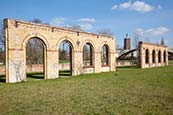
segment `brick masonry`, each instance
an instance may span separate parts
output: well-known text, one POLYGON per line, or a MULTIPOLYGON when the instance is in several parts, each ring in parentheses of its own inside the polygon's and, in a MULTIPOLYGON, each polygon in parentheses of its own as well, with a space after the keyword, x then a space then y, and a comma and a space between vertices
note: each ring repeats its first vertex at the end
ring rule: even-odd
POLYGON ((140 68, 149 68, 153 67, 166 66, 168 65, 168 50, 167 46, 163 45, 153 44, 154 43, 139 42, 138 49, 139 49, 138 56, 139 56, 138 60, 138 64, 140 68), (147 57, 146 55, 146 49, 148 53, 147 57), (159 58, 160 57, 160 61, 159 63, 159 58), (160 56, 159 56, 159 52, 160 52, 160 56), (154 52, 156 53, 153 53, 154 52), (149 59, 146 59, 147 58, 149 59), (147 60, 149 61, 146 61, 147 60))
POLYGON ((116 70, 115 57, 115 42, 114 38, 110 37, 101 36, 96 34, 78 31, 71 30, 57 27, 50 26, 21 21, 10 19, 6 19, 4 20, 4 24, 6 43, 6 82, 12 83, 17 82, 25 81, 26 79, 26 49, 25 47, 28 40, 35 37, 43 41, 45 46, 44 51, 45 51, 44 56, 44 69, 45 67, 44 74, 44 78, 47 79, 54 79, 59 77, 59 57, 58 50, 60 43, 65 40, 71 43, 72 45, 72 75, 77 75, 94 72, 92 73, 98 73, 104 71, 114 71, 116 70), (92 44, 93 50, 93 66, 90 68, 84 68, 83 65, 83 61, 82 56, 83 46, 87 43, 88 43, 92 44), (102 67, 101 64, 101 50, 103 45, 107 45, 109 48, 109 63, 107 67, 102 67))

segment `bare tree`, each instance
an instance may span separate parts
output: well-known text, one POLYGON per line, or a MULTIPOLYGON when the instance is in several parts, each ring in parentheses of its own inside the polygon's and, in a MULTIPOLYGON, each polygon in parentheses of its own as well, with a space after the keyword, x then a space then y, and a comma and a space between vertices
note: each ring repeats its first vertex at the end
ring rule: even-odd
POLYGON ((123 49, 123 48, 118 42, 116 45, 116 49, 123 49))
POLYGON ((140 35, 138 31, 135 31, 134 34, 134 47, 137 48, 138 47, 139 37, 140 35))
POLYGON ((33 38, 29 40, 26 46, 26 52, 27 60, 27 64, 30 64, 28 65, 33 64, 43 64, 44 51, 44 47, 42 41, 37 38, 33 38))
POLYGON ((1 20, 0 25, 0 62, 5 64, 5 40, 4 33, 3 24, 1 20))
POLYGON ((84 31, 80 25, 68 25, 70 26, 65 26, 65 28, 66 28, 78 31, 84 31))
POLYGON ((45 22, 44 23, 41 19, 35 18, 29 22, 40 24, 49 25, 51 25, 49 23, 45 22))
POLYGON ((4 33, 3 24, 1 20, 0 25, 0 48, 4 49, 5 47, 5 42, 4 33))
POLYGON ((30 22, 36 23, 43 24, 42 20, 37 18, 35 18, 30 22))
POLYGON ((113 32, 109 29, 105 29, 107 28, 98 30, 97 31, 96 33, 100 35, 113 37, 114 36, 113 32))
POLYGON ((90 58, 90 54, 91 56, 90 51, 90 47, 87 45, 85 45, 83 51, 84 49, 83 53, 86 54, 84 56, 84 60, 89 60, 90 58))
POLYGON ((70 53, 70 44, 68 43, 69 42, 63 41, 60 46, 59 49, 59 59, 62 61, 66 61, 70 60, 70 55, 69 57, 70 53))
POLYGON ((68 60, 68 55, 67 57, 68 53, 67 50, 59 48, 59 60, 64 61, 64 60, 68 60))

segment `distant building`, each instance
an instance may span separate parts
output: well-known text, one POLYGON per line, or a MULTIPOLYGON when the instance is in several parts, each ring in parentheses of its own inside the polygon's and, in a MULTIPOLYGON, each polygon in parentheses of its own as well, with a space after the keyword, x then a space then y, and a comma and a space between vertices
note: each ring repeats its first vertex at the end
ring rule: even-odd
MULTIPOLYGON (((126 52, 130 51, 131 49, 132 51, 131 46, 131 38, 127 36, 129 35, 127 33, 126 36, 124 39, 124 47, 122 48, 117 48, 116 51, 116 58, 118 58, 118 57, 126 52)), ((132 57, 137 57, 137 52, 133 52, 131 53, 126 56, 127 58, 132 57)))
POLYGON ((126 37, 124 39, 124 49, 126 50, 130 50, 131 48, 131 40, 132 39, 128 38, 128 34, 126 34, 126 37))

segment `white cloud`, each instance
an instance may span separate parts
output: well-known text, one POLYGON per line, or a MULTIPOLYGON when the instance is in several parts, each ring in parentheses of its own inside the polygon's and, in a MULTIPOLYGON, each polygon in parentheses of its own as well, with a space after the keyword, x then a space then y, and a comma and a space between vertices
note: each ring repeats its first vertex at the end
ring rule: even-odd
POLYGON ((95 18, 82 18, 77 20, 77 21, 80 22, 79 26, 84 30, 89 30, 93 28, 92 22, 93 23, 96 21, 95 18))
POLYGON ((139 36, 143 35, 144 31, 143 29, 139 28, 135 30, 135 35, 139 36))
POLYGON ((150 5, 145 3, 146 2, 141 1, 137 1, 133 3, 131 7, 133 11, 134 10, 140 12, 148 12, 152 11, 154 7, 150 5))
MULTIPOLYGON (((130 1, 122 3, 118 5, 114 5, 112 8, 112 10, 121 9, 126 9, 139 12, 143 13, 150 12, 155 8, 155 7, 142 1, 138 1, 138 0, 132 3, 131 1, 130 1)), ((161 8, 160 4, 158 7, 161 8)))
POLYGON ((126 9, 131 7, 131 2, 129 1, 130 2, 126 2, 119 5, 120 8, 122 8, 126 9))
POLYGON ((165 27, 159 27, 157 28, 153 28, 146 30, 146 32, 145 33, 152 36, 156 36, 163 35, 169 31, 169 29, 165 27))
POLYGON ((85 22, 94 23, 96 20, 93 18, 82 18, 77 21, 81 22, 85 22))
POLYGON ((50 25, 56 26, 60 26, 64 24, 64 22, 68 19, 64 18, 55 18, 50 21, 50 25))
POLYGON ((89 30, 93 28, 93 25, 89 23, 83 23, 85 24, 80 24, 81 28, 84 30, 89 30))
POLYGON ((114 10, 118 8, 118 5, 115 5, 110 9, 114 10))
POLYGON ((63 18, 59 17, 61 18, 56 18, 52 19, 49 23, 51 24, 49 25, 57 26, 68 27, 66 28, 73 26, 73 25, 76 26, 80 26, 81 28, 81 29, 85 30, 89 30, 93 28, 93 24, 96 20, 93 18, 83 18, 76 20, 70 20, 66 18, 63 18), (73 24, 70 24, 71 23, 73 24))
POLYGON ((139 28, 135 30, 135 34, 143 37, 151 37, 158 36, 166 34, 169 30, 168 28, 164 27, 158 27, 156 28, 152 28, 145 30, 144 30, 140 28, 139 28))

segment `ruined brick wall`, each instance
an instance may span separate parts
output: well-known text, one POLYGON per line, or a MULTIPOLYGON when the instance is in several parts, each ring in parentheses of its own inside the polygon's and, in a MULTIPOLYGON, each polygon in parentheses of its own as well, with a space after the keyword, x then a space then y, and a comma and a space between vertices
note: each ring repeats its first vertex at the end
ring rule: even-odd
POLYGON ((149 68, 153 67, 166 66, 168 65, 168 50, 167 46, 161 45, 150 43, 143 42, 139 42, 139 53, 138 64, 140 68, 149 68))
POLYGON ((115 71, 115 42, 114 38, 110 37, 101 36, 96 34, 78 31, 77 31, 45 25, 38 24, 10 19, 5 19, 4 24, 6 43, 6 82, 18 82, 25 81, 26 79, 26 44, 29 39, 33 38, 37 38, 43 41, 45 54, 44 55, 44 67, 45 69, 44 74, 44 78, 47 79, 51 79, 58 78, 59 76, 59 55, 58 50, 60 43, 65 40, 71 43, 72 47, 72 75, 76 75, 88 73, 93 73, 91 72, 98 73, 104 71, 115 71), (86 43, 88 43, 92 44, 93 50, 93 66, 89 68, 84 68, 82 57, 83 55, 83 48, 86 43), (101 62, 101 54, 102 46, 106 44, 109 48, 109 63, 107 67, 102 67, 101 62))

